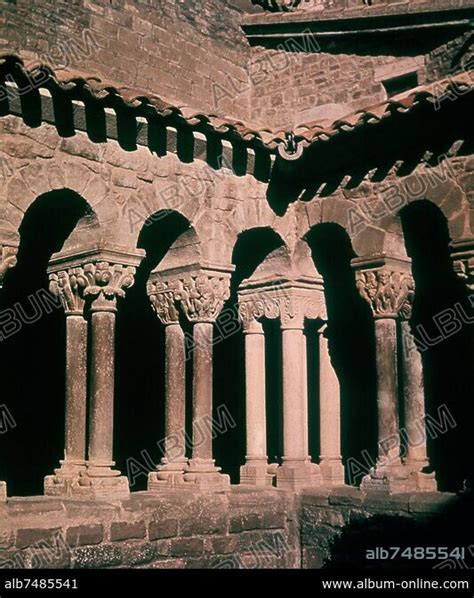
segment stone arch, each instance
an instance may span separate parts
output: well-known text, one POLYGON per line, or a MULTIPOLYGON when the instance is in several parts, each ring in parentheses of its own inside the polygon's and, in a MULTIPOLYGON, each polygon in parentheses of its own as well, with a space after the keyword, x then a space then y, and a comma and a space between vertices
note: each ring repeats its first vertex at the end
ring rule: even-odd
POLYGON ((315 223, 303 237, 310 248, 316 268, 323 278, 328 317, 329 350, 334 368, 339 378, 341 397, 341 423, 342 455, 346 462, 346 482, 353 485, 359 484, 363 475, 367 473, 376 454, 376 397, 374 325, 372 315, 366 302, 360 296, 355 283, 355 274, 351 264, 356 254, 352 241, 344 225, 333 221, 315 223))
POLYGON ((97 244, 100 238, 100 229, 95 212, 83 196, 66 187, 42 193, 27 205, 18 226, 19 246, 16 266, 7 273, 2 294, 2 306, 10 315, 11 322, 16 323, 16 330, 2 344, 5 373, 2 383, 14 416, 23 423, 14 430, 1 451, 8 456, 11 450, 15 456, 6 460, 12 467, 7 476, 13 493, 17 495, 42 494, 43 476, 52 470, 56 462, 62 457, 64 420, 65 318, 60 304, 48 291, 49 284, 47 270, 52 255, 60 251, 76 252, 97 244))
POLYGON ((91 210, 95 213, 97 227, 102 229, 106 221, 112 219, 116 214, 111 215, 109 203, 109 187, 102 177, 83 165, 72 160, 59 163, 50 162, 46 164, 38 161, 33 162, 22 168, 12 177, 4 189, 2 201, 3 208, 1 218, 7 222, 9 227, 17 232, 28 210, 38 198, 52 192, 58 192, 63 191, 71 196, 75 194, 84 198, 91 210))
MULTIPOLYGON (((190 220, 178 210, 162 209, 148 215, 136 239, 136 247, 145 251, 145 256, 136 271, 134 286, 128 291, 117 316, 117 354, 116 420, 114 442, 118 468, 129 473, 132 492, 146 488, 147 476, 143 473, 151 461, 158 464, 162 456, 158 442, 165 434, 164 421, 165 381, 165 336, 164 327, 153 311, 147 292, 147 286, 152 272, 169 270, 194 265, 198 267, 202 260, 202 244, 198 233, 190 220), (143 470, 135 471, 130 466, 130 458, 143 465, 143 470), (143 460, 143 449, 149 456, 148 460, 143 460)), ((192 338, 189 324, 181 320, 188 337, 192 338)))
POLYGON ((449 175, 445 170, 449 167, 444 163, 437 167, 421 173, 417 172, 398 180, 391 197, 390 202, 392 206, 392 211, 383 222, 383 226, 387 233, 384 245, 384 252, 389 253, 394 240, 397 239, 396 244, 403 238, 401 215, 407 213, 406 208, 420 201, 426 201, 437 207, 445 218, 451 241, 455 242, 472 236, 470 221, 470 204, 462 187, 454 180, 449 175))
POLYGON ((464 479, 472 475, 472 463, 468 455, 472 454, 471 432, 467 422, 472 421, 473 408, 465 393, 472 381, 473 337, 472 326, 466 325, 472 322, 472 303, 465 285, 455 274, 449 245, 453 240, 453 229, 442 207, 427 199, 419 199, 404 207, 399 215, 407 253, 412 261, 412 272, 416 288, 411 323, 411 329, 423 361, 426 407, 427 417, 438 418, 441 409, 447 410, 456 424, 455 429, 449 429, 443 434, 428 434, 427 442, 431 462, 436 472, 439 489, 447 491, 454 491, 460 488, 464 479))

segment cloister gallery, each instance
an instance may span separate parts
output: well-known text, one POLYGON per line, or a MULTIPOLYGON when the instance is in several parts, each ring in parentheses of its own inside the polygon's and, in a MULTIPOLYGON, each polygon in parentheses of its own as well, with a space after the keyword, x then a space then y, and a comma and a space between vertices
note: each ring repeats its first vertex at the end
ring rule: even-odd
MULTIPOLYGON (((48 505, 137 500, 179 502, 201 500, 212 510, 216 500, 291 501, 295 497, 345 496, 347 501, 376 501, 382 512, 396 495, 436 505, 472 482, 472 348, 474 244, 474 178, 471 59, 473 2, 383 2, 253 2, 233 2, 221 9, 213 0, 198 8, 169 0, 159 9, 146 2, 83 0, 76 7, 38 0, 27 18, 20 2, 1 2, 3 50, 0 60, 0 256, 3 432, 0 438, 0 499, 13 535, 23 528, 57 529, 45 515, 48 505), (56 63, 54 50, 65 26, 73 41, 77 24, 92 36, 93 52, 87 46, 56 63), (34 524, 14 521, 13 509, 24 514, 27 503, 36 505, 34 524)), ((114 538, 114 524, 136 525, 134 520, 112 519, 109 541, 152 539, 151 531, 114 538)), ((172 545, 159 562, 188 566, 172 545)), ((320 548, 310 555, 302 566, 321 566, 320 548)), ((291 528, 267 524, 239 530, 291 528)), ((12 535, 16 549, 31 546, 12 535)), ((239 503, 244 519, 254 507, 239 503)), ((8 541, 4 558, 14 558, 8 541)))

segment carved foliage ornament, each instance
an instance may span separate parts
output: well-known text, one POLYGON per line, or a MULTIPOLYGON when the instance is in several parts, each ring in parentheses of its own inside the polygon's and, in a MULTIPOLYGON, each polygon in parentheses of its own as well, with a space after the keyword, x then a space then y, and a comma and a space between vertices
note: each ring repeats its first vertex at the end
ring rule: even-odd
POLYGON ((151 283, 148 288, 151 302, 160 320, 165 324, 171 323, 178 320, 177 302, 181 307, 184 313, 191 322, 207 321, 212 323, 217 318, 230 294, 229 279, 225 277, 201 274, 168 281, 160 281, 156 283, 151 283))
POLYGON ((283 327, 294 325, 298 327, 302 327, 305 319, 326 319, 326 309, 323 295, 317 296, 300 295, 289 292, 287 295, 267 296, 262 294, 240 300, 239 305, 239 314, 245 328, 254 320, 258 320, 262 318, 271 319, 275 319, 279 318, 283 327))
POLYGON ((356 283, 362 297, 369 303, 375 316, 384 317, 382 316, 393 317, 400 315, 407 320, 410 317, 414 295, 414 282, 412 276, 405 272, 399 272, 384 268, 377 270, 361 271, 357 273, 356 283))
POLYGON ((135 267, 124 267, 118 264, 111 264, 107 262, 87 263, 82 267, 73 268, 67 271, 61 271, 50 275, 50 291, 60 297, 66 313, 82 313, 84 306, 84 301, 86 297, 106 299, 112 301, 119 297, 124 298, 125 290, 133 286, 135 267))
MULTIPOLYGON (((134 283, 135 267, 125 267, 119 264, 111 264, 107 262, 87 263, 83 268, 83 277, 85 280, 85 285, 84 296, 90 296, 94 298, 100 296, 106 299, 111 300, 125 297, 125 290, 132 287, 134 283)), ((80 284, 84 284, 81 279, 80 284)))

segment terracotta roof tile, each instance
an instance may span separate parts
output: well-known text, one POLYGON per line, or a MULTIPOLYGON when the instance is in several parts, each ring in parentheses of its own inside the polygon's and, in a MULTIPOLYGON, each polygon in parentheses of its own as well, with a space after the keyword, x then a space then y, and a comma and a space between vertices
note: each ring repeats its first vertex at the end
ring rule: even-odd
MULTIPOLYGON (((53 70, 42 64, 28 70, 21 58, 14 53, 0 54, 0 77, 10 76, 19 80, 27 78, 32 79, 41 87, 47 88, 51 93, 58 89, 64 92, 73 93, 76 99, 91 97, 108 105, 120 103, 129 108, 143 110, 151 115, 175 118, 178 123, 206 132, 212 132, 234 140, 239 139, 246 143, 255 144, 271 152, 286 143, 287 133, 284 129, 274 129, 254 123, 245 122, 219 115, 205 113, 192 107, 173 102, 161 96, 121 85, 115 81, 106 79, 97 74, 74 69, 61 69, 53 70)), ((326 141, 344 131, 348 131, 375 123, 391 116, 393 112, 408 112, 422 102, 439 99, 454 89, 474 89, 474 72, 464 72, 433 83, 421 86, 388 99, 370 107, 351 113, 332 122, 325 120, 300 124, 293 131, 296 141, 308 146, 319 141, 326 141)))

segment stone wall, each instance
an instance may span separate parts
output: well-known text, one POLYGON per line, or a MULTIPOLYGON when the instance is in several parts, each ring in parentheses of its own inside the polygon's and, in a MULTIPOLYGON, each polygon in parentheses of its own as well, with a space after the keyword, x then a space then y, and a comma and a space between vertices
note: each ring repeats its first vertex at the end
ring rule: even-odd
POLYGON ((468 568, 473 565, 474 547, 470 534, 463 524, 472 509, 472 501, 459 498, 452 494, 431 493, 390 495, 384 494, 363 495, 358 489, 345 487, 331 491, 305 490, 301 496, 299 519, 301 528, 302 568, 330 568, 359 570, 364 569, 437 568, 468 568), (454 547, 464 547, 465 559, 451 559, 447 558, 423 559, 421 553, 407 552, 404 557, 389 558, 385 553, 370 554, 376 548, 400 547, 401 551, 406 548, 425 547, 448 547, 448 554, 454 547))
POLYGON ((263 492, 233 488, 231 492, 224 494, 196 494, 191 491, 132 494, 129 499, 94 502, 86 500, 69 500, 63 501, 38 497, 29 499, 10 499, 7 505, 0 505, 0 566, 6 568, 256 568, 296 568, 300 564, 299 544, 294 497, 275 490, 263 492))
POLYGON ((81 0, 73 4, 54 0, 0 0, 0 50, 12 50, 22 55, 30 65, 41 61, 54 67, 64 67, 97 73, 104 78, 116 80, 122 86, 136 87, 209 112, 216 110, 214 97, 216 84, 225 84, 229 74, 243 92, 236 98, 225 98, 218 104, 221 111, 243 119, 247 114, 247 92, 249 88, 246 67, 249 51, 245 38, 238 25, 241 12, 230 3, 210 0, 203 3, 172 0, 156 2, 148 0, 81 0))

